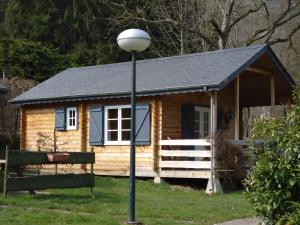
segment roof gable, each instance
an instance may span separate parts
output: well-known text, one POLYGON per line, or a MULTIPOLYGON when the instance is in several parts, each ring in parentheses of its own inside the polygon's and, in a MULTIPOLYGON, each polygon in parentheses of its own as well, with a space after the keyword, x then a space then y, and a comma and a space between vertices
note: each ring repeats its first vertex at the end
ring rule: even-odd
MULTIPOLYGON (((268 53, 274 62, 291 85, 294 84, 293 80, 284 68, 269 46, 265 45, 256 45, 252 46, 185 55, 137 61, 137 95, 154 95, 170 93, 207 90, 219 90, 223 88, 239 74, 258 59, 263 53, 268 53)), ((58 101, 101 98, 118 97, 129 97, 130 93, 131 62, 68 69, 58 74, 33 88, 14 99, 10 102, 17 104, 38 103, 52 101, 58 101)))

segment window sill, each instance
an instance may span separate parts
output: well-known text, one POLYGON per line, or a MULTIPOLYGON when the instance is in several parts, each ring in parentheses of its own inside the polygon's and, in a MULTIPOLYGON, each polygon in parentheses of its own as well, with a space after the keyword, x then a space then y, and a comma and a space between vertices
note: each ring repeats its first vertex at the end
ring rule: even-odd
POLYGON ((66 128, 66 131, 72 131, 79 130, 75 127, 73 128, 66 128))
POLYGON ((122 145, 129 146, 130 145, 130 141, 108 141, 110 142, 105 142, 104 145, 107 146, 118 146, 122 145))

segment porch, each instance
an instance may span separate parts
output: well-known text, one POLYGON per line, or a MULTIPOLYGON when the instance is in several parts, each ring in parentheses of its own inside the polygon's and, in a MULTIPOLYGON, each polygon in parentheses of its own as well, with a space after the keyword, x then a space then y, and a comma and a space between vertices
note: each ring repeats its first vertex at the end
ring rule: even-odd
POLYGON ((256 62, 231 81, 221 90, 205 90, 200 93, 190 93, 165 96, 161 98, 160 103, 161 104, 160 121, 158 125, 160 128, 156 170, 157 174, 155 181, 160 182, 160 178, 194 178, 209 179, 210 192, 217 192, 218 180, 216 170, 215 153, 216 149, 215 140, 215 136, 217 132, 222 134, 227 140, 234 141, 235 144, 241 146, 246 150, 248 144, 246 140, 249 134, 249 129, 245 129, 245 118, 243 118, 243 112, 248 110, 252 107, 260 106, 268 106, 271 112, 278 105, 286 104, 290 98, 291 89, 287 82, 281 77, 275 67, 270 66, 267 70, 261 66, 265 64, 266 58, 263 57, 256 62))

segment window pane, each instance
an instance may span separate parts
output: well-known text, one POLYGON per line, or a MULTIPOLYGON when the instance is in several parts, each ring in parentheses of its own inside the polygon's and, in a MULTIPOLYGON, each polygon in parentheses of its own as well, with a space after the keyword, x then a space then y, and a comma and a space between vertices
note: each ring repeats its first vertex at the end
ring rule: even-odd
POLYGON ((118 120, 108 120, 108 130, 117 130, 118 128, 118 120))
POLYGON ((195 131, 199 131, 199 123, 201 123, 197 120, 195 120, 194 123, 194 127, 195 131))
POLYGON ((111 119, 117 119, 118 117, 118 109, 108 109, 108 118, 111 119))
POLYGON ((122 120, 122 129, 130 129, 130 124, 131 120, 129 119, 125 120, 122 120))
POLYGON ((122 111, 122 118, 130 118, 131 116, 131 109, 129 108, 123 108, 122 111))
POLYGON ((118 139, 118 132, 116 131, 108 131, 107 134, 108 135, 107 140, 110 141, 117 141, 118 139))
POLYGON ((130 140, 130 131, 122 131, 122 141, 126 141, 130 140))
POLYGON ((203 120, 208 122, 209 120, 209 116, 208 112, 204 112, 203 115, 203 120))
POLYGON ((72 118, 72 110, 70 110, 69 113, 69 118, 72 118))
POLYGON ((200 116, 200 112, 198 111, 193 112, 195 113, 194 116, 195 114, 195 119, 198 120, 199 120, 200 116))

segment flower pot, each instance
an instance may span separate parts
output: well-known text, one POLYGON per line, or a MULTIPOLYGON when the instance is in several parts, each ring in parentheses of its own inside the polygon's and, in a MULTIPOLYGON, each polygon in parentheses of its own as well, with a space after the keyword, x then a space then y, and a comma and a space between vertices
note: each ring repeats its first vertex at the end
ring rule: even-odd
POLYGON ((49 162, 53 162, 60 163, 68 162, 70 158, 70 154, 68 153, 48 153, 47 156, 49 162))

